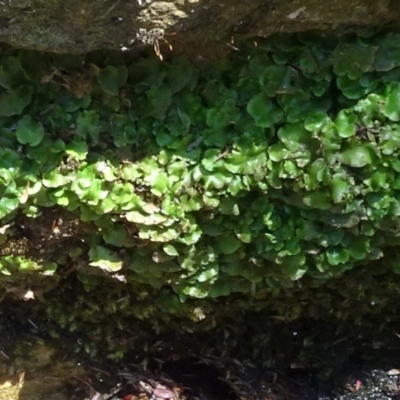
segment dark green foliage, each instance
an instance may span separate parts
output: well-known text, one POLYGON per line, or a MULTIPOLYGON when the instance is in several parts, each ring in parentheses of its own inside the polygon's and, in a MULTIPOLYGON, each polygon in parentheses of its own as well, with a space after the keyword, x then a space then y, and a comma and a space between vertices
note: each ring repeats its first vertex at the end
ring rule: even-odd
MULTIPOLYGON (((359 265, 364 265, 383 256, 389 247, 398 246, 400 206, 400 75, 398 71, 398 35, 388 34, 359 39, 300 34, 262 39, 247 45, 229 62, 201 71, 182 58, 167 62, 144 58, 129 66, 101 65, 85 69, 53 67, 51 57, 41 56, 40 71, 31 71, 31 58, 24 52, 2 55, 0 67, 0 144, 0 217, 4 226, 22 212, 33 219, 42 213, 44 207, 59 207, 91 225, 92 229, 82 234, 81 243, 61 257, 55 256, 36 260, 25 255, 6 254, 0 257, 3 274, 14 273, 15 269, 54 273, 56 267, 78 259, 89 265, 83 273, 125 274, 129 280, 159 288, 169 285, 182 299, 226 296, 231 293, 286 287, 305 275, 320 280, 337 277, 359 265)), ((5 243, 18 233, 13 228, 0 232, 1 242, 5 243)), ((394 259, 390 268, 397 272, 399 268, 394 259)))

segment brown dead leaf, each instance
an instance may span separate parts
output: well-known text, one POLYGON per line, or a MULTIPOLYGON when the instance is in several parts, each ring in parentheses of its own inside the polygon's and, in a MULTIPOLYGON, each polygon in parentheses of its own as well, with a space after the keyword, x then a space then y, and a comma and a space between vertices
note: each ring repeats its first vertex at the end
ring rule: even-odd
POLYGON ((63 87, 70 92, 77 98, 81 98, 85 95, 91 93, 92 89, 93 83, 92 79, 93 73, 89 71, 89 73, 79 73, 79 72, 71 74, 65 72, 57 69, 54 69, 52 73, 41 78, 41 83, 52 83, 63 87))
POLYGON ((25 371, 23 371, 19 373, 18 376, 18 385, 21 386, 23 385, 25 377, 25 371))

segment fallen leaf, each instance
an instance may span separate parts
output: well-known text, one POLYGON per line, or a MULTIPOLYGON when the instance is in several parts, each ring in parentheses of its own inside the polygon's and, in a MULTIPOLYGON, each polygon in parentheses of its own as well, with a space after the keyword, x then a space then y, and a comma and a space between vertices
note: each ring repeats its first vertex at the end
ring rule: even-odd
POLYGON ((155 388, 153 391, 153 395, 160 398, 165 399, 169 399, 174 397, 174 392, 168 389, 163 389, 155 388))
POLYGON ((400 370, 396 369, 392 369, 388 371, 387 374, 390 375, 400 375, 400 370))
POLYGON ((25 371, 23 371, 19 373, 18 378, 18 385, 23 385, 25 377, 25 371))

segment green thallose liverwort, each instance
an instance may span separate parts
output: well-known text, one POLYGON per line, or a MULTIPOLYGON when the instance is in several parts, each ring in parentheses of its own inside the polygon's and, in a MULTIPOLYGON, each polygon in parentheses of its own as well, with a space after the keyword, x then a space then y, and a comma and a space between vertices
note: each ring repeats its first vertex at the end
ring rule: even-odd
POLYGON ((396 246, 399 190, 400 121, 400 58, 389 59, 387 54, 397 54, 398 35, 389 33, 362 39, 346 37, 325 39, 320 46, 306 33, 291 36, 290 46, 281 36, 258 40, 258 46, 244 42, 241 51, 230 60, 200 71, 183 57, 162 63, 154 58, 141 59, 129 65, 116 65, 110 60, 94 69, 95 73, 70 71, 69 84, 60 85, 57 76, 51 73, 51 59, 46 55, 41 62, 42 74, 30 75, 25 52, 4 55, 0 62, 1 149, 0 166, 0 217, 7 222, 20 212, 33 217, 44 207, 58 207, 78 216, 93 229, 82 237, 82 248, 88 248, 89 267, 84 273, 99 273, 109 277, 125 273, 128 279, 158 288, 168 283, 182 299, 224 295, 234 292, 288 285, 304 276, 322 279, 339 276, 345 271, 381 257, 388 246, 396 246), (91 92, 81 93, 74 89, 74 80, 84 77, 91 92))

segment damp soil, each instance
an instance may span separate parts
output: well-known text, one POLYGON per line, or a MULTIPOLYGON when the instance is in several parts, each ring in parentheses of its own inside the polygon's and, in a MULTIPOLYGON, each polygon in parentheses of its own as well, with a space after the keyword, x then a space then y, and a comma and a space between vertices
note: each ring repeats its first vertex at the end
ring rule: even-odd
MULTIPOLYGON (((331 319, 320 321, 309 319, 290 321, 257 313, 248 314, 244 320, 247 326, 217 326, 213 332, 198 333, 174 330, 158 333, 149 325, 139 327, 148 334, 135 338, 135 346, 118 362, 107 359, 107 353, 89 357, 84 349, 76 350, 80 340, 79 334, 61 334, 57 341, 48 334, 50 330, 61 330, 37 312, 33 312, 29 304, 5 300, 0 316, 0 398, 14 400, 37 399, 58 400, 148 400, 166 399, 181 400, 253 400, 270 399, 329 400, 400 399, 400 327, 398 322, 383 323, 384 317, 368 321, 368 329, 358 325, 341 324, 331 319)), ((141 322, 132 321, 132 328, 141 322)))

